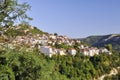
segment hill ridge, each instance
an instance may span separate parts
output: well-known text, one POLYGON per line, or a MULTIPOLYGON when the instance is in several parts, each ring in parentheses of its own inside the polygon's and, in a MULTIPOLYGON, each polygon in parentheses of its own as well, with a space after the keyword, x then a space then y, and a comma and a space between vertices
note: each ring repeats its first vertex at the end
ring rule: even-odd
POLYGON ((97 36, 90 36, 86 38, 82 39, 79 39, 82 41, 92 46, 100 47, 104 47, 105 45, 110 44, 112 45, 114 50, 117 51, 119 51, 120 53, 120 34, 110 34, 108 35, 103 35, 99 36, 101 35, 97 36))

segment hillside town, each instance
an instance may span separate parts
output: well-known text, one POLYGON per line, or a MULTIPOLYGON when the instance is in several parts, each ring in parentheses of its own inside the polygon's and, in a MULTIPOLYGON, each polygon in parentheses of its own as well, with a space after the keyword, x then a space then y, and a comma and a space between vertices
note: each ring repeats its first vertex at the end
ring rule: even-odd
MULTIPOLYGON (((50 57, 52 57, 54 55, 62 55, 60 56, 66 55, 70 55, 75 56, 78 52, 80 55, 87 56, 92 56, 102 54, 102 53, 110 55, 113 54, 110 51, 105 48, 103 48, 91 47, 86 45, 79 40, 72 39, 67 37, 68 36, 59 36, 57 33, 53 34, 32 34, 30 31, 30 29, 35 29, 35 27, 32 27, 32 26, 28 28, 22 30, 25 35, 18 35, 11 39, 7 36, 2 33, 5 33, 9 28, 6 28, 8 29, 2 28, 2 30, 0 32, 0 36, 4 38, 5 42, 4 43, 0 42, 1 47, 2 46, 5 46, 11 49, 15 49, 16 47, 20 50, 24 47, 26 47, 26 51, 29 51, 35 49, 33 48, 37 48, 39 51, 39 52, 49 56, 50 57), (68 48, 64 48, 65 45, 68 48), (73 46, 75 46, 76 44, 77 48, 73 46)), ((18 27, 9 27, 11 28, 9 29, 17 30, 21 30, 21 26, 16 26, 18 27)))

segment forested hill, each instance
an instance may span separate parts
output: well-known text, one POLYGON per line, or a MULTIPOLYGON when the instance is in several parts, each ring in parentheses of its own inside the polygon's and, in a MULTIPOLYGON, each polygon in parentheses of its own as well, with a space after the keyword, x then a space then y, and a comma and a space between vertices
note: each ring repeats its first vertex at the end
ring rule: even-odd
MULTIPOLYGON (((104 80, 119 80, 120 76, 120 70, 116 68, 120 66, 119 62, 120 58, 120 54, 116 52, 111 55, 105 54, 101 54, 90 57, 91 56, 82 56, 80 52, 78 51, 77 50, 76 56, 66 55, 63 56, 59 55, 53 55, 51 58, 41 53, 39 47, 37 46, 41 44, 36 45, 33 47, 31 46, 32 44, 29 45, 25 44, 25 41, 19 42, 16 41, 22 40, 26 40, 26 41, 30 39, 33 40, 38 38, 38 33, 40 37, 42 34, 50 36, 49 35, 49 33, 46 33, 36 28, 29 25, 19 25, 15 27, 8 27, 10 28, 2 27, 0 29, 1 33, 0 38, 0 80, 98 80, 98 78, 107 74, 111 74, 110 70, 116 69, 117 73, 113 73, 117 75, 115 75, 105 76, 104 80), (13 44, 10 43, 14 42, 13 43, 13 44), (21 38, 19 37, 22 36, 21 38), (16 39, 17 36, 17 40, 16 39)), ((73 47, 78 47, 76 43, 73 47)), ((60 47, 59 45, 56 45, 56 47, 60 47)), ((65 45, 61 47, 63 47, 67 46, 65 45)))
POLYGON ((96 36, 90 36, 86 38, 82 39, 79 39, 85 43, 90 44, 88 45, 99 47, 103 47, 108 44, 111 44, 113 48, 113 50, 118 51, 120 52, 120 34, 112 34, 108 35, 96 36))

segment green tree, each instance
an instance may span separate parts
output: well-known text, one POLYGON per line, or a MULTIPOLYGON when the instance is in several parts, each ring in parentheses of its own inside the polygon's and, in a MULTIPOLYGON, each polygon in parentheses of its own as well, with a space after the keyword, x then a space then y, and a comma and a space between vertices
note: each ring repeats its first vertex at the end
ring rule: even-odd
POLYGON ((110 51, 111 52, 112 52, 112 48, 113 50, 112 45, 113 44, 108 44, 104 46, 110 51))
POLYGON ((0 80, 15 80, 15 78, 14 73, 11 68, 7 67, 9 66, 0 65, 0 80))
POLYGON ((58 36, 58 34, 56 33, 53 34, 56 36, 58 36))
POLYGON ((22 20, 27 20, 25 19, 32 20, 32 18, 31 18, 26 15, 26 11, 30 9, 30 6, 26 3, 19 4, 18 1, 19 0, 0 0, 0 25, 5 26, 13 25, 15 21, 22 20))

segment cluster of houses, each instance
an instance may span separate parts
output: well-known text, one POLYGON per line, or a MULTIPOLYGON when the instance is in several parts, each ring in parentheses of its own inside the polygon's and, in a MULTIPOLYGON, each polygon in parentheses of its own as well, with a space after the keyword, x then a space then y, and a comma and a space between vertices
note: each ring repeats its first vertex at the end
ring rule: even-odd
POLYGON ((67 50, 66 50, 62 48, 58 49, 54 47, 52 47, 56 44, 54 43, 60 44, 64 43, 66 45, 71 46, 75 44, 75 42, 79 43, 79 47, 78 45, 81 55, 88 56, 90 56, 99 55, 100 53, 113 54, 105 48, 101 48, 99 49, 96 47, 92 47, 86 46, 82 44, 80 44, 80 41, 76 40, 77 41, 68 38, 65 36, 57 36, 50 34, 52 35, 47 35, 43 34, 41 37, 41 35, 33 36, 28 35, 24 36, 17 36, 13 41, 14 44, 24 45, 28 45, 26 46, 33 48, 37 45, 35 44, 38 44, 38 47, 41 53, 45 53, 43 54, 50 56, 48 57, 52 57, 52 55, 66 55, 70 54, 74 56, 76 55, 77 51, 76 49, 72 48, 71 48, 67 50))
MULTIPOLYGON (((38 34, 34 35, 33 33, 31 36, 31 32, 30 34, 29 29, 24 30, 24 32, 28 34, 24 35, 25 36, 17 36, 10 42, 12 43, 7 46, 10 47, 10 48, 17 45, 21 47, 23 46, 27 46, 28 48, 32 48, 31 49, 36 47, 37 44, 37 47, 40 51, 42 53, 49 56, 50 57, 52 57, 54 55, 66 55, 70 54, 74 56, 76 55, 77 51, 75 48, 70 48, 67 50, 66 50, 62 48, 58 48, 60 49, 55 48, 55 44, 57 43, 58 44, 63 44, 63 43, 68 46, 72 46, 76 44, 74 43, 80 44, 76 47, 78 47, 80 51, 80 54, 86 56, 90 56, 99 55, 100 53, 113 54, 105 48, 101 48, 99 49, 95 47, 92 47, 86 46, 80 43, 82 42, 78 40, 74 40, 69 38, 65 36, 60 36, 52 34, 38 34)), ((16 27, 16 30, 20 29, 20 27, 16 27)), ((32 29, 34 29, 33 26, 32 29)))
POLYGON ((80 50, 83 55, 86 56, 91 56, 98 55, 102 53, 108 54, 111 55, 112 54, 108 49, 104 48, 99 48, 99 49, 96 47, 90 47, 82 45, 81 46, 80 50))
POLYGON ((60 44, 65 43, 67 45, 71 45, 75 42, 71 40, 69 42, 69 38, 62 36, 53 36, 52 34, 48 36, 44 34, 42 36, 38 34, 39 35, 33 36, 28 35, 22 36, 17 36, 12 42, 13 45, 17 45, 21 46, 21 47, 26 45, 27 47, 32 48, 36 47, 37 44, 38 46, 37 47, 39 48, 41 53, 45 53, 44 54, 49 56, 52 57, 52 55, 57 55, 55 54, 62 55, 67 55, 68 53, 74 56, 75 56, 77 51, 73 48, 71 48, 68 50, 62 49, 64 48, 57 49, 54 47, 53 47, 55 44, 56 43, 60 44))
POLYGON ((75 56, 76 54, 76 50, 72 48, 67 51, 69 52, 66 52, 66 50, 61 48, 61 49, 52 48, 51 46, 40 46, 40 49, 41 53, 45 53, 43 54, 50 56, 48 57, 52 57, 52 55, 62 55, 60 56, 64 55, 68 55, 69 54, 75 56))

